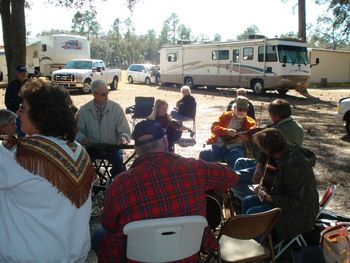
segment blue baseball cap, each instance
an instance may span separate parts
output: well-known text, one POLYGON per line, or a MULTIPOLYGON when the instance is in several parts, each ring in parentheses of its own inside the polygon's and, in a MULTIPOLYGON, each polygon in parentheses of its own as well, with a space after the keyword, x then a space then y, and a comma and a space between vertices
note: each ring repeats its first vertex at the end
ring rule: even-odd
POLYGON ((164 137, 165 134, 163 129, 159 121, 151 120, 144 120, 146 121, 142 121, 137 124, 136 125, 132 134, 132 138, 133 138, 135 142, 135 146, 138 146, 156 141, 164 137), (150 135, 148 136, 143 136, 145 135, 150 135))
POLYGON ((27 72, 27 69, 25 65, 20 65, 16 67, 16 72, 21 73, 27 72))

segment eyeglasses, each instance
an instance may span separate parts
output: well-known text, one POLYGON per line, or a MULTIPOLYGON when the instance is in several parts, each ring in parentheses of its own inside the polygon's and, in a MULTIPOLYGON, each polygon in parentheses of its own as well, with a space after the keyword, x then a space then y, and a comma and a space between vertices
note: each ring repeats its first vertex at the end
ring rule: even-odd
POLYGON ((246 112, 248 110, 245 108, 237 108, 237 111, 242 111, 246 112))
POLYGON ((25 110, 23 104, 20 104, 18 110, 20 113, 23 113, 27 111, 25 110))

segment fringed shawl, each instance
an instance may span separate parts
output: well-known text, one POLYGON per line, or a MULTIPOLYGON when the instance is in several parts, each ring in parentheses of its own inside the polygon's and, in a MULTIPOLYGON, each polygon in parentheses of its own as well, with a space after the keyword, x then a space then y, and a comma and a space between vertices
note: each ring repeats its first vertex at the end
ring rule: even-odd
POLYGON ((81 149, 81 152, 77 160, 75 161, 60 147, 52 141, 42 137, 28 137, 18 141, 16 159, 22 167, 34 174, 42 177, 46 179, 53 185, 78 208, 84 204, 89 196, 92 184, 95 177, 95 172, 90 160, 89 156, 84 148, 81 149))

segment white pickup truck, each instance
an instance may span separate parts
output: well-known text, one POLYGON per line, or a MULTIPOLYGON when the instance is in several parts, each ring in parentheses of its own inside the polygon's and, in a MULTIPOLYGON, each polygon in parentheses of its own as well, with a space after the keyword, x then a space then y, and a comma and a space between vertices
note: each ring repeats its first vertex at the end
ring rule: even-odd
POLYGON ((57 70, 52 73, 51 78, 56 84, 64 86, 69 89, 80 89, 84 93, 90 93, 91 89, 90 85, 93 80, 102 79, 109 84, 111 90, 116 90, 118 86, 118 82, 121 81, 121 71, 118 69, 107 69, 103 61, 96 59, 73 59, 68 62, 63 69, 57 70))

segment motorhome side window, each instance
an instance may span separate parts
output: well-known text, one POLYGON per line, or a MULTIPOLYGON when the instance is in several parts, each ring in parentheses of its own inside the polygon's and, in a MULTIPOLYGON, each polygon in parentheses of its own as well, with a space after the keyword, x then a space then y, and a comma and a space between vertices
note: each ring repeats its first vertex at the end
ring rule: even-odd
MULTIPOLYGON (((277 61, 277 57, 276 46, 266 46, 265 61, 268 62, 273 62, 277 61)), ((258 51, 258 60, 259 62, 263 62, 264 60, 264 46, 259 46, 258 51)))
POLYGON ((177 53, 168 53, 168 62, 176 62, 177 60, 177 53))
POLYGON ((229 58, 229 50, 216 50, 212 51, 212 60, 228 60, 229 58))
POLYGON ((243 60, 253 60, 253 50, 255 50, 251 47, 247 48, 243 48, 243 60))
POLYGON ((232 55, 233 53, 232 61, 238 63, 239 61, 239 49, 234 49, 232 55))

